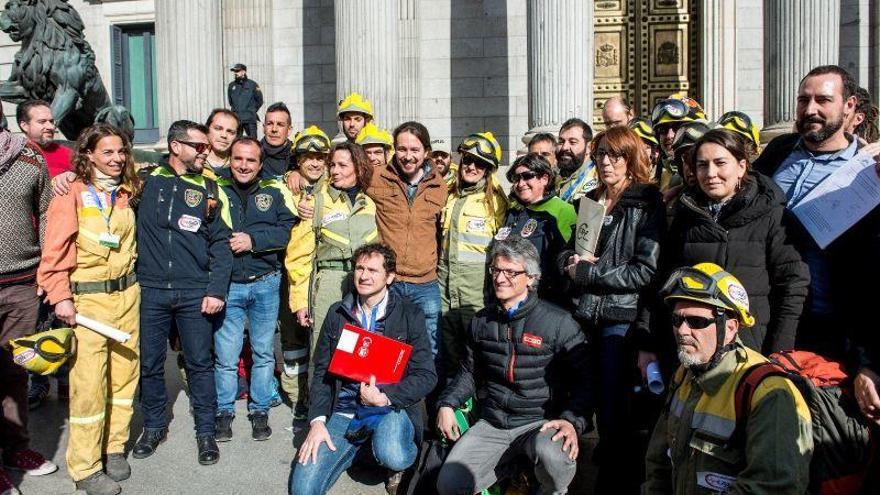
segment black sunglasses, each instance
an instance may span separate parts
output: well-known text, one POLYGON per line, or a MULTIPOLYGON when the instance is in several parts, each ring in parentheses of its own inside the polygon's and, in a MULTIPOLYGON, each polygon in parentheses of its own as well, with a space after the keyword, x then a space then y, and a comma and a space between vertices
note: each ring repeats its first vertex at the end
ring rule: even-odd
POLYGON ((534 179, 539 175, 534 172, 530 171, 526 171, 519 174, 513 174, 511 177, 511 183, 515 184, 520 181, 528 181, 534 179))
POLYGON ((683 315, 677 313, 673 313, 671 319, 673 328, 679 328, 685 321, 690 329, 698 330, 706 328, 716 322, 714 318, 703 317, 699 316, 683 315))
POLYGON ((184 141, 180 140, 179 143, 189 146, 195 149, 195 150, 199 155, 205 152, 209 149, 210 145, 209 143, 196 142, 184 141))
POLYGON ((470 156, 464 156, 461 160, 461 166, 465 166, 473 164, 475 166, 480 169, 489 169, 489 164, 482 160, 480 160, 470 156))

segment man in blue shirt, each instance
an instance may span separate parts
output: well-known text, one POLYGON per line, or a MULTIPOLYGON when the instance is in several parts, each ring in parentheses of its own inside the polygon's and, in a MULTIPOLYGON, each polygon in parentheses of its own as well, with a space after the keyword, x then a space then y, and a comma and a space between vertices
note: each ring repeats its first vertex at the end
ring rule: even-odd
MULTIPOLYGON (((793 222, 792 240, 810 269, 811 281, 808 302, 798 328, 797 348, 815 351, 827 356, 845 359, 860 384, 860 400, 880 411, 877 393, 880 388, 880 338, 871 326, 865 323, 865 309, 876 305, 874 291, 866 290, 866 282, 880 276, 880 265, 877 254, 880 250, 880 208, 875 208, 822 250, 798 222, 793 222)), ((855 111, 857 83, 847 71, 836 65, 815 67, 800 81, 796 110, 796 133, 779 136, 770 143, 754 164, 755 169, 772 177, 786 195, 789 209, 797 205, 812 190, 859 153, 866 151, 859 140, 845 131, 845 121, 855 111)))

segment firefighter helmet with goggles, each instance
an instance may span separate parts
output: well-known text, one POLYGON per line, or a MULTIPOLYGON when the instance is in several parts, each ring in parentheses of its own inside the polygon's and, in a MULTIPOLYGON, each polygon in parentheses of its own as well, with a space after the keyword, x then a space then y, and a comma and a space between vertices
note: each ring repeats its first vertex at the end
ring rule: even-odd
POLYGON ((628 122, 628 127, 643 140, 656 146, 659 146, 659 142, 656 135, 651 121, 643 117, 637 117, 628 122))
POLYGON ((67 361, 74 354, 74 334, 71 328, 59 328, 37 333, 33 335, 16 339, 10 340, 14 362, 31 372, 41 375, 48 375, 53 373, 67 361))
POLYGON ((723 114, 717 121, 717 126, 738 133, 753 143, 756 148, 760 146, 760 132, 758 128, 747 114, 737 111, 731 111, 723 114))
POLYGON ((350 94, 340 101, 338 106, 337 115, 340 119, 344 113, 355 112, 364 114, 370 118, 374 118, 373 108, 370 102, 364 98, 358 93, 355 92, 350 94))
POLYGON ((371 122, 368 122, 358 133, 355 139, 356 144, 363 146, 376 144, 384 146, 387 150, 393 150, 393 140, 391 134, 387 131, 380 128, 371 122))
POLYGON ((296 134, 293 144, 293 150, 294 154, 315 153, 320 153, 325 154, 330 152, 330 139, 321 129, 316 126, 312 125, 305 130, 296 134))
POLYGON ((467 136, 459 146, 457 150, 462 156, 462 160, 465 155, 470 156, 482 161, 487 164, 493 169, 497 168, 501 162, 502 152, 500 145, 491 132, 487 131, 480 133, 475 133, 467 136))
POLYGON ((734 315, 742 327, 752 327, 756 322, 750 312, 747 292, 737 278, 714 263, 701 263, 691 267, 684 267, 674 271, 660 291, 663 298, 668 304, 673 304, 677 301, 682 300, 692 301, 712 306, 734 315))
POLYGON ((669 98, 662 100, 655 105, 651 115, 652 123, 655 129, 659 125, 666 124, 691 122, 699 120, 706 121, 706 116, 702 108, 696 100, 685 96, 674 95, 669 98))

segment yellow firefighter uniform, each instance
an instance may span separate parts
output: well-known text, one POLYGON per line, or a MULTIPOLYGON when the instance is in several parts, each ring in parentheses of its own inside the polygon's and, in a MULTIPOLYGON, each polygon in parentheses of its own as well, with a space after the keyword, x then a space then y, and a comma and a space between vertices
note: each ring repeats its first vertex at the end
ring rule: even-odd
MULTIPOLYGON (((346 290, 350 290, 352 266, 351 259, 353 252, 361 246, 379 240, 375 217, 376 209, 375 204, 363 191, 359 191, 352 202, 348 194, 335 188, 326 180, 319 185, 314 195, 307 195, 306 200, 314 206, 315 212, 312 221, 302 221, 293 228, 285 259, 289 283, 289 306, 293 312, 307 307, 313 320, 310 347, 313 352, 324 319, 330 306, 343 298, 346 290)), ((312 376, 312 358, 309 362, 309 376, 312 376)), ((301 197, 297 197, 294 204, 299 204, 301 197)))
POLYGON ((140 292, 134 269, 136 257, 135 214, 129 206, 130 192, 123 184, 112 194, 78 180, 72 183, 69 194, 53 198, 49 208, 43 255, 38 273, 38 283, 46 292, 51 305, 71 298, 78 313, 108 324, 130 334, 131 338, 126 343, 120 343, 80 326, 74 327, 77 343, 76 353, 71 362, 70 374, 69 437, 66 459, 69 472, 74 481, 79 481, 102 469, 102 456, 113 453, 122 453, 129 436, 133 398, 139 377, 139 314, 140 292))

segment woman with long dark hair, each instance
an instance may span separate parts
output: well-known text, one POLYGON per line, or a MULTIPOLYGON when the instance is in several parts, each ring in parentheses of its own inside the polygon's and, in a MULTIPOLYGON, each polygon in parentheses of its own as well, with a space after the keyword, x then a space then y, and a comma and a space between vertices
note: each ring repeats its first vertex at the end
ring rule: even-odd
POLYGON ((136 257, 135 217, 131 202, 138 196, 142 184, 136 173, 129 139, 121 130, 106 124, 97 124, 83 131, 76 144, 74 162, 76 177, 68 194, 55 197, 50 204, 38 281, 59 319, 74 328, 77 343, 75 356, 71 359, 69 420, 70 432, 66 458, 69 473, 79 488, 89 493, 119 493, 118 482, 130 477, 130 468, 124 455, 132 414, 132 403, 139 376, 139 316, 140 290, 134 269, 136 257), (105 323, 132 335, 126 342, 118 342, 76 324, 77 313, 105 323))

